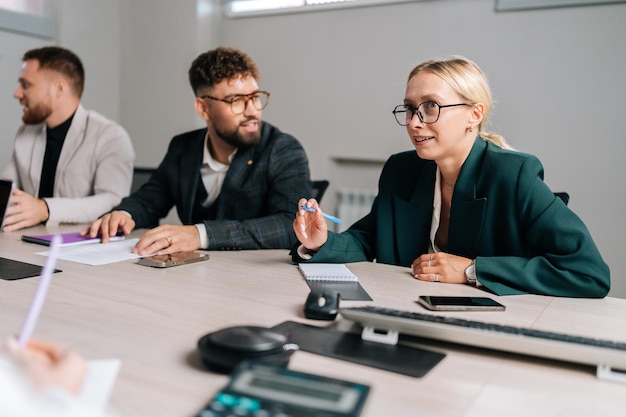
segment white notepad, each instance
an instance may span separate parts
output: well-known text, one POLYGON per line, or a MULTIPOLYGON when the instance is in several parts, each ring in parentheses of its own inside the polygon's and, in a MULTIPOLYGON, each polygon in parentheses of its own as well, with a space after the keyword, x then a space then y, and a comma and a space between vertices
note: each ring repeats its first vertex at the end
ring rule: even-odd
POLYGON ((345 281, 358 282, 358 277, 351 272, 344 264, 314 263, 300 263, 299 267, 302 273, 307 280, 320 281, 345 281))

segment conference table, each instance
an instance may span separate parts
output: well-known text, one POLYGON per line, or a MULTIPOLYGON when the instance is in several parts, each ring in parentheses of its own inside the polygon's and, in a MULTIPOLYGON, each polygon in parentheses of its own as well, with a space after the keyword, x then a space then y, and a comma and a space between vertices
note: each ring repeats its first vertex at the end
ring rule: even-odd
MULTIPOLYGON (((54 275, 35 333, 37 338, 54 340, 79 352, 88 359, 120 359, 121 367, 110 398, 110 406, 126 417, 193 417, 228 380, 228 376, 204 370, 196 352, 196 343, 203 335, 229 326, 248 325, 271 327, 288 320, 318 326, 348 329, 359 329, 339 316, 336 322, 308 320, 303 316, 303 304, 310 290, 298 269, 292 264, 287 250, 260 250, 256 251, 211 251, 209 261, 163 269, 142 266, 131 260, 97 266, 61 260, 56 265, 63 271, 54 275)), ((592 367, 417 338, 407 338, 410 344, 447 355, 421 379, 301 351, 294 353, 288 366, 292 369, 364 383, 372 387, 361 415, 365 417, 402 416, 474 417, 529 416, 619 416, 626 411, 626 385, 597 379, 592 367)), ((449 312, 436 314, 626 342, 626 300, 614 298, 596 299, 576 299, 531 295, 498 297, 471 286, 424 282, 413 279, 408 268, 367 262, 346 264, 374 301, 341 301, 342 306, 374 305, 419 312, 427 311, 415 303, 419 295, 451 295, 490 296, 506 306, 505 312, 449 312)), ((20 330, 38 283, 38 277, 12 281, 0 280, 0 333, 6 337, 20 330)), ((43 266, 46 258, 38 253, 47 249, 43 246, 20 241, 21 232, 0 235, 0 256, 43 266)), ((37 226, 26 231, 30 235, 78 231, 81 225, 54 227, 37 226)), ((139 237, 142 231, 138 229, 131 236, 139 237)))

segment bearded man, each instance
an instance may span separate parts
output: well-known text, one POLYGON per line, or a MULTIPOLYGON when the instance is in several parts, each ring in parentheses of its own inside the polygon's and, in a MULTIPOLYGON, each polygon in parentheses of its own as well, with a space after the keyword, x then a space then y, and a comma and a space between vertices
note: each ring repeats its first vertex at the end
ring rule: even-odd
POLYGON ((1 177, 13 181, 15 185, 5 217, 3 230, 8 232, 40 224, 77 223, 93 222, 99 215, 115 206, 130 192, 135 154, 128 134, 120 125, 93 111, 86 110, 81 104, 85 75, 81 60, 72 51, 56 46, 49 46, 28 51, 22 57, 23 62, 14 96, 23 107, 22 124, 17 133, 11 158, 1 177))
POLYGON ((194 95, 194 106, 197 113, 206 123, 206 128, 184 133, 174 137, 163 160, 148 182, 81 233, 95 236, 101 232, 103 242, 120 232, 128 234, 135 228, 153 228, 142 234, 133 251, 140 255, 163 254, 200 249, 219 250, 275 249, 292 247, 296 240, 291 224, 294 216, 293 207, 302 195, 311 195, 311 184, 307 157, 300 143, 292 136, 261 120, 262 111, 268 103, 269 93, 258 88, 259 72, 256 65, 248 55, 236 49, 220 47, 198 55, 189 69, 189 79, 194 95), (160 219, 165 218, 174 205, 183 225, 157 225, 160 219))

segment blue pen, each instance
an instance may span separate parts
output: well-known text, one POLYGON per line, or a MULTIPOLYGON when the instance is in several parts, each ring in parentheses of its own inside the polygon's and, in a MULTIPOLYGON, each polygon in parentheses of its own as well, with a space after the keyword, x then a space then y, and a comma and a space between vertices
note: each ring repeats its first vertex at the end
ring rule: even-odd
MULTIPOLYGON (((341 224, 342 221, 338 218, 327 214, 322 212, 323 217, 329 220, 338 224, 341 224)), ((302 205, 301 208, 309 212, 314 213, 316 212, 316 209, 311 208, 304 205, 302 205)))

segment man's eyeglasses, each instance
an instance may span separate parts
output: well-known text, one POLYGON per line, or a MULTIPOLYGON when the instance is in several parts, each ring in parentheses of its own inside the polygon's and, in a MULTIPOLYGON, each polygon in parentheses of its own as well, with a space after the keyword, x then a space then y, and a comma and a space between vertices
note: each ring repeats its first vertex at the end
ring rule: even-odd
POLYGON ((249 102, 251 102, 257 110, 262 110, 267 106, 270 94, 265 91, 257 91, 253 93, 245 95, 234 95, 227 98, 221 99, 208 95, 201 96, 201 98, 224 102, 229 104, 233 113, 237 115, 244 113, 249 102))
POLYGON ((437 122, 441 109, 449 107, 462 106, 472 106, 472 104, 464 103, 445 105, 440 105, 433 101, 426 101, 415 107, 409 104, 398 105, 394 108, 393 113, 398 124, 402 126, 408 126, 416 113, 422 123, 431 124, 437 122))

